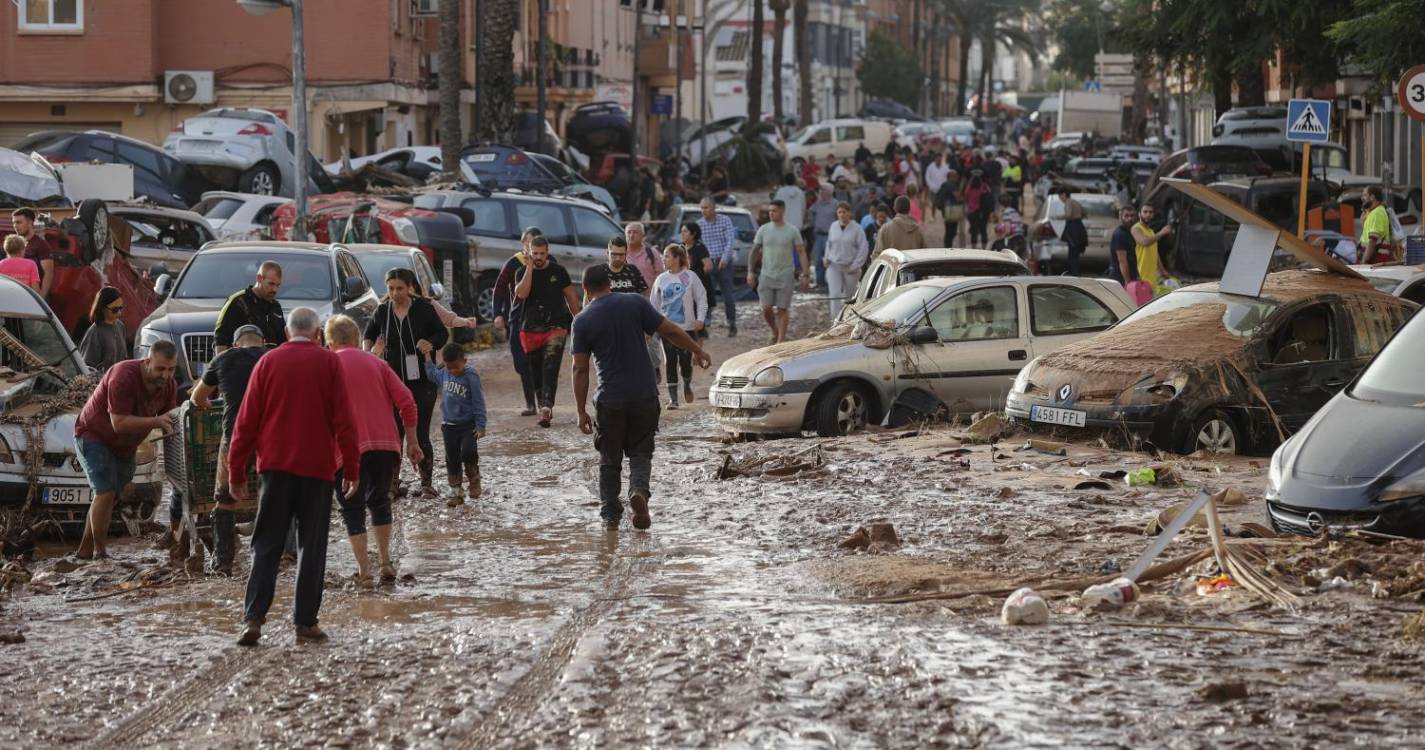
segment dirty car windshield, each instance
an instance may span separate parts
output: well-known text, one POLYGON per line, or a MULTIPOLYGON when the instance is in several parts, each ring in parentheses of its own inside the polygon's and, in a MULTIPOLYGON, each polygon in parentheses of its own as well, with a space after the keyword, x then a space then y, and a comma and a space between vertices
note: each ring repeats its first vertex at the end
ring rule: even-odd
POLYGON ((1249 335, 1263 324, 1277 306, 1274 302, 1212 292, 1179 290, 1161 297, 1139 309, 1123 320, 1119 325, 1128 326, 1155 315, 1196 305, 1214 305, 1222 308, 1222 324, 1227 331, 1237 336, 1249 335))
POLYGON ((330 260, 321 256, 290 256, 278 257, 270 253, 203 253, 199 252, 190 262, 172 296, 179 299, 223 299, 253 283, 259 265, 266 260, 276 260, 283 269, 283 282, 278 296, 280 300, 329 300, 333 298, 330 260))
MULTIPOLYGON (((53 322, 46 318, 6 316, 0 319, 5 330, 13 336, 39 360, 57 368, 65 380, 78 375, 78 370, 65 338, 53 322)), ((18 373, 29 373, 36 369, 28 360, 27 353, 7 345, 0 344, 0 364, 18 373)), ((37 386, 48 392, 57 392, 64 384, 50 375, 37 380, 37 386)))
POLYGON ((1420 378, 1420 373, 1425 366, 1425 316, 1416 314, 1380 352, 1361 374, 1351 391, 1353 397, 1368 400, 1411 404, 1418 405, 1425 401, 1425 379, 1420 378))
POLYGON ((903 325, 933 306, 933 302, 943 290, 940 286, 926 286, 910 285, 897 287, 881 296, 867 302, 857 309, 861 316, 873 320, 898 326, 903 325))

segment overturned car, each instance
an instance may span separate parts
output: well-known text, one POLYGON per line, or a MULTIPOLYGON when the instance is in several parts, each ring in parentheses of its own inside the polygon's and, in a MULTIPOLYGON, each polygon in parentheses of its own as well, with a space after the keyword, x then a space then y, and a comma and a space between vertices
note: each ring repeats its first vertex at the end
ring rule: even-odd
POLYGON ((1073 431, 1092 427, 1124 433, 1136 441, 1146 439, 1159 448, 1186 453, 1202 450, 1221 453, 1266 451, 1300 428, 1368 362, 1419 306, 1375 290, 1368 281, 1320 271, 1287 271, 1268 275, 1258 298, 1220 292, 1217 282, 1187 287, 1153 301, 1110 330, 1033 361, 1018 375, 1005 404, 1008 417, 1034 426, 1073 431))
MULTIPOLYGON (((16 280, 0 275, 0 513, 23 512, 57 522, 66 533, 81 530, 92 498, 92 491, 76 455, 74 428, 79 411, 97 383, 56 317, 35 292, 16 280)), ((113 518, 120 524, 125 516, 150 517, 162 494, 162 481, 155 443, 147 441, 138 449, 132 490, 120 499, 113 518)))

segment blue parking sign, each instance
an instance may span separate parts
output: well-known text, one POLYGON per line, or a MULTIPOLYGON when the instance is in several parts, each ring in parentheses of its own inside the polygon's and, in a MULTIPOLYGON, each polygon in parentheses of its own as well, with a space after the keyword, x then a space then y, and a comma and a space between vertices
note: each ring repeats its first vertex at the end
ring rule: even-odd
POLYGON ((1329 101, 1310 99, 1293 99, 1289 101, 1288 109, 1286 138, 1290 141, 1309 143, 1323 143, 1329 141, 1331 105, 1329 101))

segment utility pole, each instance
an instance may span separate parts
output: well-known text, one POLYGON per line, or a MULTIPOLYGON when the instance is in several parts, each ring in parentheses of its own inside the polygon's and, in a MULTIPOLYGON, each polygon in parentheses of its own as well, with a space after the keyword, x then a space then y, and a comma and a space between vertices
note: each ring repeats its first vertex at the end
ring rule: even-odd
POLYGON ((302 0, 291 0, 293 36, 293 99, 295 132, 294 137, 296 168, 294 192, 295 218, 291 238, 300 241, 307 239, 307 185, 309 161, 305 68, 303 10, 302 0))
POLYGON ((538 0, 537 79, 536 85, 537 93, 537 113, 535 125, 537 134, 536 149, 537 153, 545 153, 546 130, 545 123, 545 114, 547 107, 546 75, 547 67, 547 43, 546 39, 547 31, 547 0, 538 0))
POLYGON ((631 125, 630 154, 630 161, 635 175, 637 175, 640 134, 639 107, 641 103, 640 90, 640 56, 641 36, 644 0, 635 0, 635 21, 633 39, 633 65, 630 121, 631 125))
POLYGON ((674 126, 674 146, 673 151, 675 159, 681 159, 682 135, 682 101, 683 79, 683 30, 679 23, 683 8, 683 0, 678 0, 670 10, 674 39, 673 49, 676 56, 675 73, 675 91, 674 95, 675 103, 674 126))
POLYGON ((473 6, 472 10, 473 24, 472 35, 475 44, 474 59, 475 63, 474 82, 474 110, 472 121, 470 142, 474 144, 479 140, 478 135, 481 131, 482 113, 483 65, 483 35, 482 35, 484 4, 483 0, 472 0, 473 6))

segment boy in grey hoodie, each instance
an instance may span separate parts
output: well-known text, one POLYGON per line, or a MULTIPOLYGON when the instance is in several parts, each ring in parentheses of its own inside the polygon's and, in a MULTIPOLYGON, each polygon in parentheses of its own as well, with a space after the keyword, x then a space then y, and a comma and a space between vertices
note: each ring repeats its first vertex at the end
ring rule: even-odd
POLYGON ((477 440, 484 437, 487 423, 486 405, 480 379, 474 368, 468 366, 464 350, 459 344, 449 343, 442 349, 443 367, 427 362, 427 374, 438 386, 442 395, 442 433, 447 465, 447 474, 452 493, 447 502, 448 508, 464 504, 465 493, 462 484, 462 471, 469 484, 469 495, 472 499, 480 497, 482 491, 478 457, 477 440))

